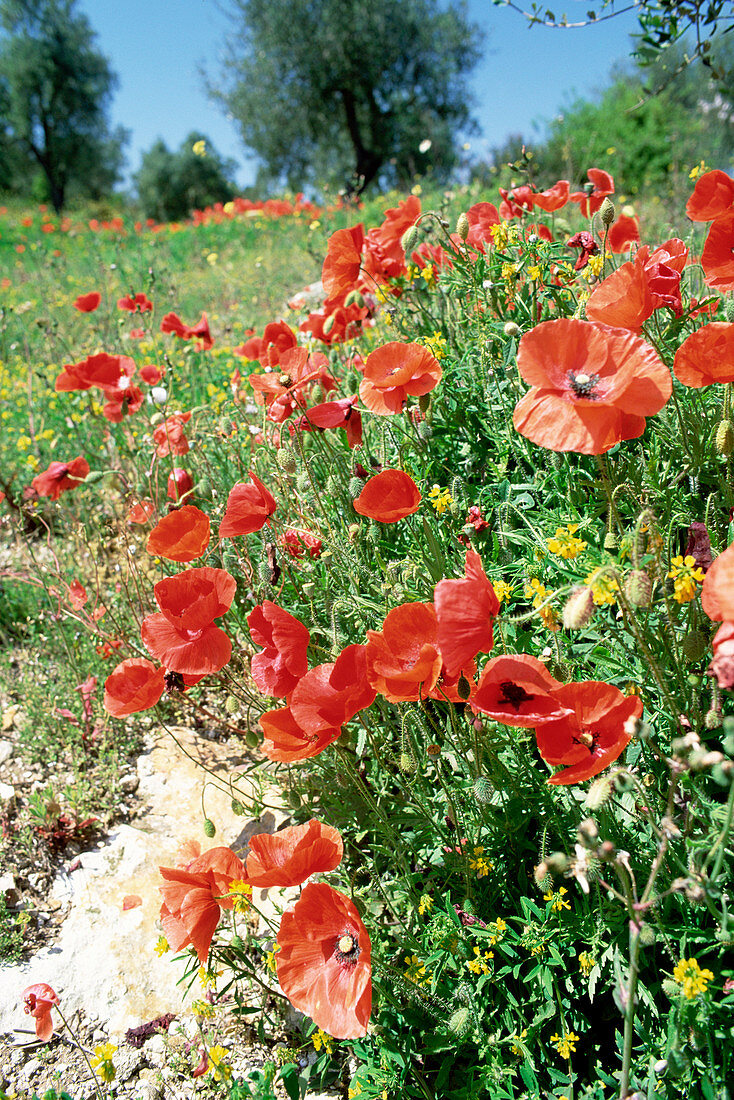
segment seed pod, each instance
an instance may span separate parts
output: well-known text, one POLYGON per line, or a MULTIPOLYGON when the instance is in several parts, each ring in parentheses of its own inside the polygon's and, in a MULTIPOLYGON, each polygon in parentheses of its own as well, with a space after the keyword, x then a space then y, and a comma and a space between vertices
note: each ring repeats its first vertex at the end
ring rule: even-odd
POLYGON ((258 734, 255 730, 249 730, 245 736, 245 742, 248 747, 253 749, 258 747, 260 743, 260 738, 258 734))
POLYGON ((228 695, 225 701, 225 709, 227 713, 231 715, 236 713, 239 708, 239 702, 236 697, 232 695, 228 695))
POLYGON ((521 336, 521 328, 513 321, 507 321, 503 328, 504 334, 510 337, 517 338, 521 336))
POLYGON ((648 924, 643 924, 640 934, 640 941, 645 946, 652 946, 656 941, 656 933, 654 928, 648 924))
POLYGON ((417 430, 419 436, 422 440, 427 441, 431 439, 433 435, 433 429, 431 425, 428 421, 423 421, 419 423, 417 430))
POLYGON ((605 536, 604 541, 604 549, 611 552, 616 551, 619 547, 619 542, 617 536, 612 531, 608 531, 605 536))
POLYGON ((466 241, 470 231, 470 225, 466 213, 462 212, 458 217, 456 225, 456 232, 462 241, 466 241))
POLYGON ((614 204, 607 195, 604 199, 599 210, 600 219, 605 228, 609 228, 614 223, 616 213, 614 204))
POLYGON ((209 818, 205 818, 203 824, 203 830, 206 837, 210 839, 214 837, 216 833, 216 827, 213 821, 209 818))
POLYGON ((700 660, 708 648, 708 638, 706 634, 699 630, 694 630, 685 635, 681 641, 681 648, 683 653, 687 660, 694 662, 700 660))
POLYGON ((348 483, 348 488, 349 494, 353 499, 360 495, 364 486, 363 481, 358 477, 351 477, 348 483))
POLYGON ((407 775, 414 774, 416 770, 416 762, 412 753, 405 751, 400 753, 398 760, 398 764, 400 771, 407 775))
POLYGON ((231 804, 231 809, 235 816, 241 816, 245 813, 245 809, 243 805, 240 801, 236 799, 232 799, 231 804))
POLYGON ((462 701, 466 701, 470 698, 471 692, 471 685, 468 679, 462 673, 459 678, 457 685, 457 694, 462 701))

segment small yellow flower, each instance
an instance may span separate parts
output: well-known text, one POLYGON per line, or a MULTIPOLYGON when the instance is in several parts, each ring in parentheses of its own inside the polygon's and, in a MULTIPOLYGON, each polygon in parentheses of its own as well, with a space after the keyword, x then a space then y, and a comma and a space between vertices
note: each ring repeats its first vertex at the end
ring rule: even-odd
POLYGON ((551 1038, 551 1042, 555 1045, 558 1052, 563 1058, 568 1059, 572 1053, 575 1053, 575 1045, 579 1040, 579 1036, 572 1031, 561 1036, 555 1033, 551 1038))
POLYGON ((687 960, 682 958, 677 964, 673 972, 674 980, 682 986, 682 992, 686 999, 690 1000, 706 992, 708 983, 714 979, 714 975, 709 969, 701 969, 696 959, 692 958, 687 960))
POLYGON ((490 226, 490 233, 493 239, 493 243, 498 249, 502 249, 507 245, 508 239, 508 225, 504 222, 500 222, 499 224, 490 226))
POLYGON ((208 1072, 213 1070, 215 1079, 226 1082, 232 1077, 232 1069, 226 1060, 228 1056, 227 1050, 220 1045, 215 1045, 209 1049, 208 1054, 209 1061, 208 1072))
POLYGON ((477 846, 473 848, 473 853, 469 858, 469 867, 476 872, 478 878, 486 877, 494 867, 493 862, 486 860, 483 856, 484 850, 484 846, 477 846))
POLYGON ((215 1009, 213 1005, 206 1001, 200 1000, 195 1000, 192 1004, 192 1010, 196 1016, 206 1019, 212 1019, 215 1015, 215 1009))
POLYGON ((583 273, 586 278, 598 278, 603 269, 604 263, 604 256, 600 254, 589 257, 583 273))
POLYGON ((356 1080, 353 1086, 348 1087, 348 1100, 353 1100, 357 1097, 362 1093, 362 1086, 360 1081, 356 1080))
POLYGON ((218 253, 214 252, 207 253, 206 259, 207 263, 211 266, 216 266, 218 259, 218 253))
POLYGON ((333 1041, 332 1037, 319 1028, 311 1037, 312 1042, 315 1050, 319 1051, 323 1048, 326 1053, 331 1054, 333 1053, 333 1041))
POLYGON ((679 555, 671 560, 671 569, 667 575, 674 583, 674 599, 680 603, 686 603, 692 601, 696 595, 696 586, 702 584, 704 580, 704 574, 701 568, 696 567, 695 558, 691 555, 679 555))
POLYGON ((405 961, 406 966, 405 977, 416 984, 421 985, 430 984, 432 976, 431 972, 427 971, 425 963, 416 955, 406 956, 405 961))
POLYGON ((201 985, 204 989, 216 987, 216 981, 219 973, 202 965, 198 970, 198 976, 201 985))
POLYGON ((502 263, 501 272, 502 279, 506 281, 512 281, 516 278, 518 271, 517 264, 507 263, 502 263))
POLYGON ((485 974, 489 974, 490 970, 486 960, 490 960, 494 958, 494 953, 490 951, 482 953, 480 947, 476 946, 472 949, 476 957, 466 962, 466 965, 469 970, 478 975, 485 974))
POLYGON ((419 901, 418 911, 420 915, 423 915, 431 912, 434 903, 430 895, 422 894, 419 901))
POLYGON ((116 1073, 114 1065, 112 1061, 112 1056, 118 1048, 112 1042, 94 1047, 94 1056, 90 1061, 90 1065, 102 1081, 106 1083, 110 1083, 114 1080, 116 1073))
POLYGON ((265 961, 267 969, 276 974, 276 957, 277 953, 280 949, 280 945, 276 942, 271 950, 266 953, 266 959, 265 961))
POLYGON ((587 547, 587 543, 576 536, 579 524, 567 524, 566 527, 558 527, 553 538, 547 540, 547 547, 550 553, 565 559, 573 559, 579 556, 587 547))
POLYGON ((594 603, 596 606, 612 605, 616 603, 616 594, 619 590, 619 583, 612 577, 600 570, 595 570, 585 578, 585 583, 591 587, 594 603))
POLYGON ((159 957, 167 953, 170 949, 168 942, 162 934, 157 940, 154 949, 156 953, 159 957))
POLYGON ((496 596, 500 603, 506 602, 512 594, 514 588, 503 580, 498 581, 493 581, 492 583, 496 596))
POLYGON ((434 357, 439 360, 444 357, 447 341, 440 332, 434 331, 433 335, 429 337, 422 337, 419 342, 430 350, 434 357))
POLYGON ((235 880, 230 885, 228 895, 233 899, 235 912, 246 912, 250 907, 252 899, 252 887, 247 883, 241 880, 235 880))
POLYGON ((541 268, 537 265, 532 265, 527 268, 527 277, 532 281, 536 281, 540 279, 541 275, 541 268))
POLYGON ((434 484, 428 494, 429 501, 437 514, 442 515, 453 502, 453 497, 448 489, 442 489, 438 484, 434 484))
POLYGON ((524 1044, 524 1040, 527 1035, 527 1030, 525 1027, 520 1034, 514 1034, 511 1039, 511 1052, 516 1056, 522 1056, 524 1052, 523 1048, 524 1044))
POLYGON ((550 902, 552 911, 560 912, 564 909, 571 910, 570 904, 564 897, 568 892, 565 887, 560 887, 558 891, 554 892, 552 888, 543 896, 543 900, 550 902))
POLYGON ((421 275, 427 286, 431 287, 436 285, 436 276, 434 266, 428 263, 423 266, 421 271, 421 275))
POLYGON ((586 952, 582 952, 578 955, 579 966, 583 976, 588 977, 591 971, 596 964, 596 958, 591 954, 586 952))
POLYGON ((689 179, 696 180, 700 175, 704 173, 708 170, 704 160, 701 160, 698 165, 694 166, 689 173, 689 179))

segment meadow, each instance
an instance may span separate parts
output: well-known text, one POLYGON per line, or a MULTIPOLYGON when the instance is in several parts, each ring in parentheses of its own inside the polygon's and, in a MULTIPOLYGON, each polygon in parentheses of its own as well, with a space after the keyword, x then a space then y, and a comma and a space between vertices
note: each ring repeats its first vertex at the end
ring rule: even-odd
MULTIPOLYGON (((293 824, 232 852, 202 808, 200 842, 162 872, 158 951, 179 954, 182 974, 210 989, 190 1067, 192 1081, 228 1097, 300 1095, 329 1084, 350 1098, 728 1098, 734 995, 729 899, 734 808, 734 515, 732 385, 734 381, 734 182, 722 172, 693 169, 687 212, 639 220, 623 207, 610 174, 591 165, 584 189, 548 179, 542 192, 519 181, 495 194, 466 189, 316 206, 297 198, 212 208, 179 225, 136 224, 123 217, 72 219, 9 208, 0 215, 2 269, 0 487, 3 492, 0 629, 9 684, 3 704, 22 703, 30 718, 22 751, 48 768, 48 794, 5 815, 5 856, 62 844, 114 816, 120 762, 135 753, 141 722, 213 720, 250 751, 246 776, 280 784, 293 824), (207 1041, 208 1004, 234 993, 242 1020, 286 1001, 303 1014, 269 1080, 236 1081, 223 1048, 207 1041), (262 928, 252 889, 287 890, 280 919, 262 928), (78 779, 61 791, 52 780, 60 760, 78 779)), ((40 1036, 51 1041, 56 993, 39 984, 24 994, 40 1036)), ((234 769, 227 785, 236 812, 256 817, 259 807, 234 769)), ((116 1051, 102 1046, 94 1059, 100 1091, 114 1082, 116 1051)), ((0 944, 22 953, 24 928, 0 912, 0 944)))

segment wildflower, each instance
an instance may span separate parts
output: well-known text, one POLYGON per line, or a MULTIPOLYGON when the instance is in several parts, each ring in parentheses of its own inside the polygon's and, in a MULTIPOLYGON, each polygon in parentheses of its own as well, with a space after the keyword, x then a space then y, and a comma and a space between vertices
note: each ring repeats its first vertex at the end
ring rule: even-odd
POLYGON ((432 974, 428 971, 424 963, 417 955, 405 956, 405 962, 406 968, 404 974, 407 979, 417 985, 425 985, 430 984, 432 974))
POLYGON ((348 1100, 354 1100, 362 1094, 362 1086, 361 1082, 356 1078, 354 1085, 348 1088, 348 1100))
POLYGON ((327 251, 322 270, 322 283, 328 301, 343 293, 350 291, 356 286, 359 276, 364 244, 364 227, 361 223, 356 226, 335 231, 328 240, 327 251))
POLYGON ((259 723, 264 734, 264 739, 261 747, 264 754, 271 760, 289 762, 307 759, 317 755, 336 740, 341 734, 341 727, 321 727, 317 730, 305 729, 295 718, 289 705, 263 713, 260 717, 259 723))
POLYGON ((715 218, 710 227, 701 256, 701 264, 707 284, 722 291, 730 290, 734 285, 734 256, 732 252, 732 240, 734 240, 734 206, 725 213, 715 218))
POLYGON ((704 174, 697 178, 694 190, 686 205, 686 214, 693 221, 711 221, 728 213, 734 203, 734 179, 721 170, 713 170, 704 174))
POLYGON ((550 553, 566 559, 573 559, 579 556, 587 547, 587 543, 576 537, 576 531, 580 528, 578 524, 574 523, 556 529, 555 536, 547 541, 547 547, 550 553))
POLYGON ((146 659, 134 658, 123 661, 105 680, 104 706, 108 713, 117 718, 124 717, 150 708, 156 705, 161 697, 165 688, 165 671, 146 659))
POLYGON ((421 505, 421 494, 412 478, 400 469, 386 469, 369 479, 359 495, 352 501, 355 511, 362 515, 382 523, 395 523, 416 512, 421 505))
POLYGON ((466 525, 472 525, 477 532, 485 530, 489 527, 489 523, 483 516, 479 507, 475 505, 470 507, 465 521, 466 525))
POLYGON ((500 603, 507 602, 514 590, 514 588, 503 580, 493 581, 492 583, 495 594, 500 603))
POLYGON ((476 946, 473 948, 474 958, 466 962, 466 967, 476 975, 485 975, 490 973, 488 961, 494 959, 494 953, 490 951, 482 952, 480 947, 476 946))
POLYGON ((264 649, 251 657, 251 675, 260 691, 267 695, 283 698, 291 692, 308 668, 307 653, 310 637, 309 629, 298 619, 271 601, 265 600, 262 604, 255 607, 246 618, 253 642, 264 649))
POLYGON ((513 1055, 518 1056, 523 1056, 525 1052, 523 1048, 524 1046, 524 1041, 527 1035, 527 1030, 525 1027, 520 1034, 514 1034, 511 1038, 511 1044, 510 1048, 513 1055))
POLYGON ((267 969, 276 974, 276 957, 277 953, 280 949, 280 945, 276 941, 270 951, 266 952, 265 963, 267 969))
POLYGON ((323 730, 341 726, 352 719, 359 711, 369 707, 376 697, 376 690, 368 681, 366 645, 353 644, 342 651, 334 662, 315 666, 298 681, 290 696, 290 708, 295 719, 303 729, 315 734, 323 730))
POLYGON ((156 445, 156 456, 165 457, 170 454, 178 456, 185 454, 189 451, 190 447, 184 431, 184 426, 191 418, 191 412, 173 414, 155 428, 153 434, 153 440, 156 445))
POLYGON ((211 989, 215 989, 218 975, 220 972, 215 971, 215 970, 204 965, 201 965, 198 970, 198 977, 201 985, 204 990, 211 989))
POLYGON ((593 185, 591 193, 587 194, 586 190, 570 194, 569 200, 579 205, 579 210, 583 217, 588 218, 599 210, 605 197, 614 194, 614 179, 607 171, 591 167, 587 171, 587 177, 593 185))
POLYGON ((296 1008, 311 1016, 317 1026, 335 1038, 344 1039, 365 1036, 371 1012, 372 996, 370 939, 355 906, 346 896, 324 884, 308 883, 294 906, 283 914, 277 939, 281 949, 276 959, 278 981, 284 993, 296 1008))
POLYGON ((250 907, 252 899, 252 885, 242 880, 235 880, 231 882, 228 893, 233 902, 233 907, 236 912, 243 913, 247 912, 250 907))
POLYGON ((501 276, 504 281, 511 282, 517 277, 518 271, 518 265, 514 263, 504 262, 501 267, 501 276))
POLYGON ((162 934, 157 940, 154 949, 157 955, 161 957, 171 949, 165 937, 162 934))
MULTIPOLYGON (((167 497, 172 500, 178 503, 188 496, 192 492, 194 484, 193 479, 187 470, 175 466, 167 481, 167 497)), ((136 519, 132 522, 146 522, 146 519, 136 519)), ((153 507, 148 518, 155 512, 153 507)))
POLYGON ((88 313, 95 311, 98 307, 101 301, 101 294, 98 292, 91 292, 78 297, 73 304, 78 311, 88 313))
POLYGON ((53 1034, 53 1023, 51 1011, 54 1005, 59 1005, 59 998, 53 989, 46 983, 37 983, 26 988, 23 993, 24 1011, 35 1019, 35 1027, 37 1038, 43 1042, 48 1042, 53 1034))
MULTIPOLYGON (((360 411, 356 407, 358 397, 356 396, 319 404, 306 409, 303 418, 309 424, 322 430, 341 427, 345 429, 348 444, 350 448, 360 446, 363 440, 362 431, 362 419, 360 411)), ((296 429, 296 424, 292 430, 296 429)))
POLYGON ((416 343, 389 342, 370 353, 365 361, 363 379, 360 385, 360 397, 369 410, 380 415, 389 415, 402 412, 409 396, 422 396, 433 390, 441 380, 442 370, 436 358, 427 348, 416 343))
POLYGON ((588 258, 587 264, 583 272, 585 279, 590 280, 599 277, 603 270, 605 259, 605 255, 593 255, 588 258))
POLYGON ((206 141, 202 139, 195 141, 192 146, 192 150, 195 156, 204 158, 206 155, 206 141))
POLYGON ((575 1053, 576 1048, 576 1044, 579 1040, 579 1036, 572 1031, 560 1036, 557 1033, 551 1036, 551 1042, 555 1045, 558 1052, 564 1059, 568 1059, 572 1053, 575 1053))
POLYGON ((441 672, 443 661, 438 649, 438 623, 433 603, 405 603, 391 610, 385 618, 381 633, 368 629, 366 649, 367 677, 372 687, 390 702, 416 701, 434 688, 441 672))
POLYGON ((102 1045, 99 1045, 94 1048, 94 1057, 90 1059, 90 1065, 103 1082, 108 1083, 112 1082, 117 1074, 112 1059, 112 1055, 119 1049, 113 1044, 108 1042, 102 1045))
POLYGON ((228 1056, 228 1051, 218 1044, 208 1049, 208 1071, 213 1073, 214 1079, 218 1081, 227 1082, 231 1079, 233 1071, 227 1060, 228 1056))
POLYGON ((418 910, 420 915, 430 914, 433 908, 434 903, 432 897, 426 894, 420 896, 418 910))
POLYGON ((679 555, 671 560, 671 569, 667 575, 674 583, 674 599, 680 603, 686 603, 692 601, 696 595, 696 586, 703 584, 704 578, 703 569, 696 567, 695 558, 691 555, 679 555))
POLYGON ((214 1005, 207 1001, 200 1000, 196 1000, 192 1002, 191 1008, 195 1015, 201 1019, 212 1019, 216 1015, 214 1005))
POLYGON ((163 517, 152 530, 149 535, 146 547, 148 553, 172 561, 189 563, 202 555, 209 543, 210 535, 210 524, 209 517, 194 505, 186 505, 163 517))
POLYGON ((541 275, 541 270, 539 266, 535 265, 531 265, 526 269, 526 273, 528 277, 531 281, 536 281, 540 279, 541 275))
POLYGON ((469 865, 470 869, 476 871, 478 878, 486 877, 494 867, 493 862, 486 860, 483 856, 484 850, 484 846, 475 846, 473 850, 472 854, 469 858, 469 865))
POLYGON ((676 965, 673 972, 673 978, 682 988, 682 993, 687 1000, 693 999, 701 994, 705 993, 708 985, 714 978, 714 974, 709 969, 701 969, 697 960, 693 958, 687 960, 683 958, 676 965))
POLYGON ((117 306, 118 310, 130 312, 147 312, 153 310, 153 304, 143 292, 139 292, 134 295, 128 295, 120 298, 117 302, 117 306))
POLYGON ((466 667, 480 652, 488 653, 493 647, 493 622, 499 611, 499 602, 494 589, 486 575, 479 554, 470 547, 466 553, 464 578, 439 581, 434 590, 434 603, 438 624, 438 645, 448 677, 453 677, 466 667))
POLYGON ((200 321, 194 326, 185 325, 175 313, 171 312, 165 315, 161 323, 160 331, 164 333, 172 333, 184 340, 196 340, 201 350, 209 350, 214 344, 209 328, 207 314, 203 312, 200 321))
POLYGON ((509 228, 505 222, 498 222, 489 226, 489 230, 493 243, 498 250, 504 249, 507 245, 509 237, 509 228))
POLYGON ((311 1037, 314 1048, 317 1052, 323 1049, 325 1053, 333 1054, 333 1044, 332 1037, 326 1033, 319 1027, 311 1037))
POLYGON ((599 248, 598 244, 591 233, 587 231, 582 231, 575 234, 566 242, 568 248, 579 248, 580 252, 574 266, 574 271, 579 271, 589 263, 594 253, 598 252, 599 248))
POLYGON ((466 213, 466 218, 469 225, 469 230, 465 243, 483 253, 485 243, 495 243, 495 239, 492 234, 492 227, 499 226, 499 215, 497 209, 492 203, 484 202, 473 205, 466 213))
POLYGON ((277 509, 275 499, 256 475, 250 470, 250 481, 235 485, 228 495, 226 509, 219 526, 219 538, 231 538, 261 530, 270 519, 277 509))
POLYGON ((724 622, 713 638, 713 658, 707 670, 709 676, 715 676, 720 688, 730 690, 734 687, 734 622, 724 622))
POLYGON ((453 502, 453 497, 448 489, 442 489, 438 484, 434 484, 428 494, 428 498, 432 506, 438 515, 442 515, 453 502))
POLYGON ((616 594, 619 590, 619 585, 616 579, 603 570, 594 570, 585 578, 585 584, 591 588, 594 604, 598 606, 613 605, 616 601, 616 594))
POLYGON ((203 675, 218 671, 227 664, 231 656, 231 641, 224 632, 214 624, 214 619, 226 613, 230 606, 236 590, 236 581, 226 570, 202 567, 188 570, 160 581, 154 587, 154 595, 161 613, 147 616, 142 622, 141 635, 144 644, 150 653, 164 664, 168 670, 184 674, 203 675))
POLYGON ((734 324, 726 322, 712 322, 690 334, 676 351, 673 367, 674 372, 679 381, 688 387, 700 388, 716 383, 726 383, 734 381, 734 324))
POLYGON ((257 834, 250 839, 247 861, 247 878, 249 883, 259 888, 296 886, 306 881, 312 875, 331 871, 340 864, 343 853, 343 842, 337 829, 311 818, 305 825, 289 827, 272 834, 264 833, 257 834))
POLYGON ((551 911, 560 912, 564 909, 571 910, 570 903, 564 899, 568 891, 565 887, 561 887, 556 893, 550 888, 547 893, 543 895, 543 899, 551 904, 551 911))
POLYGON ((434 331, 432 336, 422 338, 421 342, 423 346, 427 347, 434 357, 438 360, 442 359, 445 355, 447 343, 445 338, 439 331, 434 331))
POLYGON ((33 478, 31 483, 39 497, 47 497, 54 501, 58 500, 61 493, 75 489, 82 483, 90 472, 90 468, 87 462, 82 456, 78 457, 68 462, 51 462, 47 469, 33 478))
POLYGON ((178 951, 185 947, 193 947, 202 966, 206 961, 212 939, 221 916, 221 910, 234 908, 234 901, 227 896, 231 882, 245 879, 245 868, 241 860, 227 847, 215 847, 191 861, 185 868, 158 867, 164 881, 160 889, 163 898, 160 916, 163 932, 172 950, 178 951))
POLYGON ((689 173, 689 179, 696 180, 700 175, 706 171, 705 161, 701 160, 698 164, 693 167, 689 173))
POLYGON ((579 967, 584 977, 588 977, 591 971, 596 964, 596 958, 591 954, 587 952, 581 952, 578 957, 579 967))
POLYGON ((560 704, 551 693, 562 685, 548 673, 543 663, 526 653, 492 658, 486 664, 471 702, 472 708, 504 724, 526 728, 534 728, 542 723, 571 713, 568 707, 560 704))

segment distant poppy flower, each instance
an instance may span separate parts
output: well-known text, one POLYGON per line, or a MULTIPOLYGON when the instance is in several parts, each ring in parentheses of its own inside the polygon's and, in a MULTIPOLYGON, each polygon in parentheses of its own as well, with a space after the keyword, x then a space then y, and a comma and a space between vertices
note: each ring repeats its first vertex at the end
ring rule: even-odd
POLYGON ((345 648, 333 663, 321 664, 308 671, 299 679, 290 696, 289 703, 293 717, 300 727, 314 733, 341 727, 349 721, 360 711, 370 706, 376 697, 376 692, 369 682, 367 671, 366 645, 354 644, 345 648))
POLYGON ((113 717, 119 718, 151 708, 159 701, 165 688, 165 671, 144 658, 135 658, 122 661, 105 680, 104 707, 113 717))
POLYGON ((721 170, 712 170, 700 176, 696 181, 693 193, 686 204, 686 214, 693 221, 711 221, 729 212, 734 204, 734 179, 721 170))
POLYGON ((469 223, 469 233, 465 243, 483 252, 485 242, 490 244, 494 241, 491 232, 491 227, 499 224, 500 218, 497 209, 492 203, 482 202, 474 205, 466 211, 466 216, 469 223))
POLYGON ((148 522, 155 516, 156 508, 154 502, 148 498, 134 503, 128 508, 127 517, 128 522, 138 524, 144 524, 148 522))
POLYGON ((606 239, 606 246, 611 252, 616 254, 628 251, 632 246, 640 241, 639 224, 636 218, 621 214, 609 229, 606 239))
POLYGON ((360 411, 355 407, 358 400, 356 395, 352 397, 319 404, 304 410, 304 416, 310 424, 322 429, 341 427, 346 430, 347 440, 349 447, 353 448, 362 444, 362 419, 360 411))
POLYGON ((222 908, 232 908, 234 902, 226 896, 232 882, 245 880, 246 874, 244 864, 229 848, 222 847, 212 849, 192 861, 186 869, 158 867, 164 882, 160 889, 163 898, 160 917, 163 933, 173 951, 177 951, 192 945, 202 965, 206 962, 213 935, 219 923, 222 908))
POLYGON ((421 495, 413 479, 402 470, 389 469, 382 471, 368 480, 358 497, 352 502, 356 512, 367 517, 383 523, 394 523, 416 512, 420 506, 421 495))
POLYGON ((185 469, 175 466, 167 481, 167 497, 176 502, 181 501, 189 495, 193 489, 194 483, 191 474, 185 469))
POLYGON ((366 649, 367 679, 373 688, 391 702, 416 701, 433 688, 441 672, 442 662, 437 643, 438 625, 433 603, 405 603, 391 610, 385 618, 381 633, 368 629, 366 649))
POLYGON ((178 456, 188 453, 190 447, 183 428, 191 419, 191 412, 173 414, 156 426, 153 432, 153 440, 156 445, 156 456, 165 457, 170 454, 178 456))
POLYGON ((722 624, 713 639, 713 658, 707 670, 708 675, 715 677, 720 688, 731 691, 734 687, 734 622, 728 621, 722 624))
POLYGON ((135 362, 129 356, 113 355, 104 352, 94 354, 79 362, 65 365, 55 381, 55 390, 59 392, 84 391, 96 386, 106 393, 116 393, 121 389, 127 388, 136 370, 135 362))
POLYGON ((593 235, 587 231, 580 231, 573 235, 567 242, 567 247, 574 248, 579 248, 580 252, 574 265, 574 270, 578 271, 585 267, 591 255, 598 253, 599 246, 593 235))
POLYGON ((550 188, 542 192, 537 192, 533 193, 533 205, 545 212, 554 212, 562 208, 569 200, 570 190, 569 181, 565 180, 559 180, 550 188))
POLYGON ((240 347, 232 349, 234 353, 248 360, 258 360, 263 367, 269 366, 274 367, 280 362, 280 358, 283 353, 297 347, 297 338, 295 333, 285 321, 272 322, 265 326, 264 334, 261 338, 253 337, 240 347))
POLYGON ((354 288, 359 277, 365 235, 362 223, 355 226, 335 231, 328 240, 327 251, 322 270, 322 283, 328 300, 354 288))
POLYGON ((523 335, 518 349, 517 362, 521 377, 533 387, 515 407, 513 422, 517 430, 533 442, 550 450, 597 454, 603 453, 621 441, 639 437, 645 429, 645 417, 656 414, 666 403, 673 390, 669 372, 652 347, 631 333, 603 325, 564 318, 542 323, 523 335))
POLYGON ((638 253, 634 261, 627 262, 611 273, 600 283, 596 286, 586 304, 586 316, 591 321, 625 329, 635 333, 640 333, 642 326, 653 314, 655 307, 642 256, 638 253))
POLYGON ((338 866, 343 856, 343 841, 337 829, 314 819, 305 824, 286 828, 272 834, 266 833, 257 834, 250 838, 246 867, 247 880, 251 886, 260 888, 279 887, 285 888, 299 885, 312 875, 329 872, 338 866))
POLYGON ((499 193, 502 199, 499 210, 500 217, 506 220, 513 218, 521 218, 525 211, 531 211, 533 207, 533 190, 526 184, 522 184, 509 190, 499 187, 499 193))
POLYGON ((307 651, 310 638, 309 630, 300 620, 268 599, 251 611, 247 617, 247 621, 251 636, 255 644, 265 648, 251 658, 251 674, 259 690, 269 696, 284 697, 290 693, 307 670, 307 651))
POLYGON ((183 674, 204 675, 219 671, 229 661, 231 654, 231 643, 224 631, 214 625, 214 620, 229 610, 236 588, 235 579, 225 570, 206 567, 198 567, 159 581, 154 587, 154 595, 161 613, 147 616, 142 622, 141 631, 142 640, 149 652, 171 671, 183 674))
POLYGON ((26 1013, 34 1018, 37 1038, 43 1042, 48 1042, 53 1034, 52 1008, 60 1003, 60 998, 48 983, 36 983, 26 988, 22 995, 26 1013))
POLYGON ((68 602, 75 610, 79 610, 88 602, 88 595, 83 585, 76 578, 70 582, 68 590, 68 602))
POLYGON ((426 347, 418 344, 393 341, 374 350, 366 359, 363 378, 360 384, 360 397, 369 410, 380 415, 399 414, 405 406, 408 396, 420 396, 432 391, 441 380, 442 370, 438 361, 426 347))
POLYGON ((559 718, 568 713, 568 708, 560 704, 551 693, 562 685, 551 676, 542 662, 528 654, 517 654, 492 658, 486 664, 471 702, 472 708, 504 724, 524 728, 533 728, 547 721, 559 718))
POLYGON ((591 192, 583 191, 572 193, 569 197, 570 201, 578 204, 581 214, 587 218, 598 211, 602 204, 604 199, 614 193, 614 180, 608 172, 594 167, 587 170, 587 176, 593 187, 591 192))
POLYGON ((57 461, 51 462, 47 469, 32 479, 31 485, 38 495, 42 497, 47 497, 54 501, 58 499, 61 493, 75 489, 85 480, 90 471, 89 463, 81 456, 77 456, 76 458, 67 463, 57 461))
POLYGON ((163 517, 148 535, 147 548, 148 553, 173 561, 186 563, 198 558, 208 546, 210 537, 210 524, 209 517, 194 505, 186 505, 163 517))
POLYGON ((286 528, 281 537, 280 543, 291 557, 298 559, 303 557, 306 551, 311 559, 320 557, 322 549, 322 540, 309 532, 291 528, 286 528))
POLYGON ((372 1006, 371 963, 371 946, 369 936, 354 904, 344 895, 325 884, 308 883, 294 906, 283 913, 277 940, 280 949, 276 956, 277 977, 282 990, 295 1007, 306 1014, 325 1032, 337 1039, 354 1039, 366 1034, 372 1006))
POLYGON ((421 202, 416 196, 412 195, 401 201, 397 207, 388 209, 385 213, 382 225, 370 229, 366 234, 363 265, 365 273, 379 283, 404 275, 406 271, 405 259, 401 241, 407 229, 416 223, 421 213, 421 202))
POLYGON ((151 364, 147 364, 142 367, 139 372, 140 379, 149 385, 154 386, 162 379, 164 372, 163 368, 151 364))
POLYGON ((368 316, 367 307, 354 301, 347 305, 347 290, 328 300, 320 311, 310 313, 305 321, 298 327, 301 331, 308 332, 316 339, 328 345, 333 345, 355 336, 359 333, 362 321, 368 316))
POLYGON ((705 280, 708 285, 724 291, 734 288, 734 208, 712 221, 704 246, 701 259, 705 280))
POLYGON ((706 573, 701 592, 701 601, 704 612, 713 621, 734 621, 734 544, 715 559, 706 573))
POLYGON ((479 653, 489 653, 493 644, 493 622, 499 610, 500 604, 493 587, 485 574, 479 554, 471 548, 466 552, 465 569, 465 578, 442 580, 436 586, 434 592, 434 603, 438 624, 438 645, 447 675, 451 677, 455 676, 479 653))
POLYGON ((152 311, 154 305, 143 292, 139 292, 132 296, 125 296, 118 299, 117 306, 118 310, 132 312, 143 312, 152 311))
POLYGON ((632 738, 626 727, 628 720, 641 714, 643 707, 642 700, 636 695, 626 696, 614 686, 598 681, 564 684, 552 692, 557 702, 568 709, 568 713, 560 719, 546 722, 535 730, 539 753, 547 763, 564 766, 563 770, 547 780, 550 785, 570 785, 596 776, 619 757, 632 738))
POLYGON ((101 294, 98 292, 91 292, 75 298, 74 306, 78 311, 88 313, 95 311, 98 307, 101 301, 101 294))
POLYGON ((734 381, 734 324, 726 322, 711 322, 688 336, 675 353, 673 368, 675 375, 681 383, 689 387, 700 388, 716 383, 726 383, 734 381))
POLYGON ((203 312, 200 321, 194 326, 185 325, 175 313, 171 312, 165 315, 161 323, 160 331, 164 333, 172 333, 184 340, 197 340, 201 350, 209 350, 214 344, 209 328, 207 314, 203 312))
POLYGON ((301 726, 294 718, 290 707, 286 706, 263 713, 260 717, 259 722, 264 734, 262 749, 265 756, 274 761, 293 762, 310 758, 319 754, 337 739, 342 732, 340 727, 319 730, 315 732, 301 726))
POLYGON ((688 259, 689 251, 682 240, 674 238, 667 241, 650 253, 648 246, 642 246, 637 255, 643 259, 645 273, 655 309, 666 306, 672 309, 676 316, 681 316, 683 311, 680 285, 682 273, 688 259))
POLYGON ((250 481, 235 485, 228 495, 226 509, 219 526, 219 538, 231 538, 261 530, 276 511, 275 499, 256 475, 250 470, 250 481))

